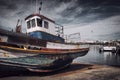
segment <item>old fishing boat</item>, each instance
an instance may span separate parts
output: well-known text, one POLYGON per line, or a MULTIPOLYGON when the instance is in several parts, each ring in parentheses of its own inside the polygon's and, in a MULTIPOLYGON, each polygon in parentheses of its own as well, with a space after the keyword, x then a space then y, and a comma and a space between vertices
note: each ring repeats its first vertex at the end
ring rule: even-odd
MULTIPOLYGON (((89 48, 82 48, 81 49, 80 44, 70 43, 66 43, 63 37, 64 36, 63 31, 63 26, 58 25, 55 21, 46 17, 45 16, 38 13, 36 14, 32 14, 26 17, 25 20, 27 25, 26 30, 27 28, 26 33, 22 33, 21 30, 21 25, 16 24, 16 32, 0 29, 0 50, 1 48, 0 57, 0 65, 6 66, 10 67, 25 68, 31 71, 42 72, 48 72, 58 70, 63 68, 71 64, 72 60, 78 57, 86 55, 89 50, 89 48)), ((19 19, 18 22, 19 24, 19 19)))

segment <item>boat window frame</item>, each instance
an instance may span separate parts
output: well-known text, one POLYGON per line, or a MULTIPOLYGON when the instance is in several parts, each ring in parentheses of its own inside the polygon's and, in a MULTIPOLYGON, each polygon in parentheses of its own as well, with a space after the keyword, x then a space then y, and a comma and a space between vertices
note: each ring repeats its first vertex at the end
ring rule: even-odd
POLYGON ((36 26, 35 19, 32 19, 31 21, 32 27, 35 27, 36 26))
POLYGON ((31 20, 27 21, 27 29, 30 29, 31 27, 31 21, 29 21, 31 20))
POLYGON ((49 25, 48 21, 44 21, 44 28, 49 29, 49 25))
POLYGON ((42 27, 43 23, 42 22, 43 20, 39 18, 37 18, 37 26, 42 27))

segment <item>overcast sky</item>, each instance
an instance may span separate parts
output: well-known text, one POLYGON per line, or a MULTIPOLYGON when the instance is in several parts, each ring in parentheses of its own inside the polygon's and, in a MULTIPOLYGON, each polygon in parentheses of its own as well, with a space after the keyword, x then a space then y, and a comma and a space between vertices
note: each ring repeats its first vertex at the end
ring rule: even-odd
MULTIPOLYGON (((113 40, 120 39, 120 0, 38 0, 38 5, 41 1, 43 2, 41 14, 42 14, 54 20, 58 23, 64 26, 65 35, 66 34, 70 34, 78 32, 80 32, 82 41, 83 40, 113 40)), ((35 0, 0 0, 0 28, 2 28, 8 30, 15 29, 16 24, 18 19, 22 19, 22 26, 23 32, 25 32, 26 26, 24 20, 25 17, 31 14, 36 12, 36 7, 35 0)))

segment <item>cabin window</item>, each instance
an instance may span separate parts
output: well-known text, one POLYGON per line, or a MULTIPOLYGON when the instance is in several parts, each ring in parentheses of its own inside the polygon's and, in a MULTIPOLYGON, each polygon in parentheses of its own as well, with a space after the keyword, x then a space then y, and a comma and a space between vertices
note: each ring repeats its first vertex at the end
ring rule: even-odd
POLYGON ((48 22, 46 21, 44 21, 44 28, 48 29, 49 25, 48 27, 48 22))
POLYGON ((42 19, 38 19, 37 17, 37 25, 41 27, 42 27, 42 19))
POLYGON ((36 26, 35 21, 35 19, 32 19, 32 27, 35 27, 36 26))
POLYGON ((27 28, 30 29, 31 28, 30 21, 28 21, 27 24, 27 28))

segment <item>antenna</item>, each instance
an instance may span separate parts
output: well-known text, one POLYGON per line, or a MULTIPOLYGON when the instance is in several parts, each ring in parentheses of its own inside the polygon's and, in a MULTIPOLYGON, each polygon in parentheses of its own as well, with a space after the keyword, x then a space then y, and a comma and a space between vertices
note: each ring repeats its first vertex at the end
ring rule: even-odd
MULTIPOLYGON (((39 15, 42 7, 42 0, 40 3, 39 10, 39 15)), ((37 12, 38 4, 38 0, 36 0, 36 14, 37 12)))
POLYGON ((42 2, 40 2, 39 13, 39 15, 42 8, 42 2))

